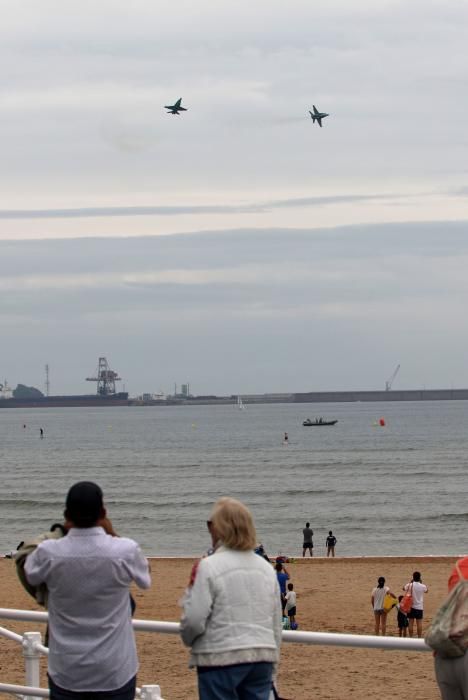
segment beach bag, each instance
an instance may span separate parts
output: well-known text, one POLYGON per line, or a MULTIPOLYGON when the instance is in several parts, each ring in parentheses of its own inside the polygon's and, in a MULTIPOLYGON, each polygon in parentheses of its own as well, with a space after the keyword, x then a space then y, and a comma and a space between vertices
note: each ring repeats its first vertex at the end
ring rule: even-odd
POLYGON ((407 615, 411 611, 412 607, 413 600, 412 593, 413 585, 411 582, 411 587, 405 594, 402 599, 400 603, 400 611, 407 615))
POLYGON ((24 568, 26 562, 27 556, 33 552, 41 542, 50 539, 58 539, 64 536, 65 531, 63 527, 60 523, 56 523, 51 526, 50 532, 43 533, 33 540, 26 541, 22 541, 14 555, 15 564, 18 577, 25 590, 43 607, 47 608, 48 593, 46 585, 43 583, 36 586, 31 585, 27 579, 24 568))
POLYGON ((388 613, 389 612, 396 606, 398 602, 396 598, 392 595, 388 593, 386 593, 384 597, 383 604, 383 608, 384 612, 388 613))
POLYGON ((427 645, 443 657, 454 658, 463 656, 468 648, 468 580, 464 578, 457 561, 456 568, 459 577, 459 581, 449 594, 436 613, 425 639, 427 645))

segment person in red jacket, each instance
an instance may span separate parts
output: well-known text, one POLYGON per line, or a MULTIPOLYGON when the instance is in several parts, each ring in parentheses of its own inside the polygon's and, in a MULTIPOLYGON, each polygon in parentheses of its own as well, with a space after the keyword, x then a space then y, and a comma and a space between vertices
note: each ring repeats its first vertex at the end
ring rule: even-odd
MULTIPOLYGON (((443 657, 439 654, 435 653, 435 672, 436 678, 441 694, 442 700, 465 700, 468 696, 468 654, 466 651, 463 657, 449 658, 443 657)), ((458 560, 457 563, 463 577, 468 579, 468 556, 458 560)), ((459 575, 455 566, 451 573, 448 583, 448 588, 449 592, 455 587, 459 580, 459 575)))

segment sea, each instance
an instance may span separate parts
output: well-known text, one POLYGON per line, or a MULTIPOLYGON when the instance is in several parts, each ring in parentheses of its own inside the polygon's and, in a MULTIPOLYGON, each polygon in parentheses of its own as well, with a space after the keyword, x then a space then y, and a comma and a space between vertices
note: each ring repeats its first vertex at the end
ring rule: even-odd
POLYGON ((255 518, 258 537, 269 555, 301 556, 302 552, 302 530, 308 520, 314 532, 314 555, 325 555, 325 538, 331 529, 337 538, 336 556, 445 555, 467 554, 468 401, 247 405, 244 411, 232 406, 123 407, 108 408, 0 409, 0 555, 15 549, 20 540, 32 539, 62 518, 66 491, 76 480, 95 480, 103 489, 108 513, 119 535, 135 538, 148 556, 189 556, 202 554, 210 544, 206 524, 213 503, 224 494, 238 498, 249 506, 255 518), (333 427, 302 427, 303 419, 320 417, 339 420, 333 427), (290 439, 285 445, 284 432, 290 439))

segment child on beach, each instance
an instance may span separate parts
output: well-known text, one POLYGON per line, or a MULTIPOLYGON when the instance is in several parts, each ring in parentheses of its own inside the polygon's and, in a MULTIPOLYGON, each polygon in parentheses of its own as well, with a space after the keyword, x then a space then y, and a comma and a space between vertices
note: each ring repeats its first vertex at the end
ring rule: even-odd
POLYGON ((409 625, 408 618, 406 614, 400 610, 400 604, 403 598, 403 595, 398 596, 397 617, 397 623, 400 637, 407 637, 408 625, 409 625))
POLYGON ((294 629, 295 624, 296 608, 296 592, 295 594, 293 583, 289 582, 287 586, 288 590, 285 597, 286 605, 286 611, 288 615, 291 629, 294 629))

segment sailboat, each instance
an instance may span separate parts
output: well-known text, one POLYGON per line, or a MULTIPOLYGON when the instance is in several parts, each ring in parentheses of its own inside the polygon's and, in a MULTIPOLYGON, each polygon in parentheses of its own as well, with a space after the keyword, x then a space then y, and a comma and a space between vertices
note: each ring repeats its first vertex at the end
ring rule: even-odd
POLYGON ((245 408, 245 406, 243 402, 241 397, 239 396, 238 395, 237 402, 237 408, 240 410, 244 410, 245 408))

